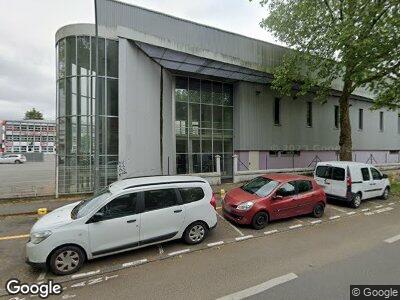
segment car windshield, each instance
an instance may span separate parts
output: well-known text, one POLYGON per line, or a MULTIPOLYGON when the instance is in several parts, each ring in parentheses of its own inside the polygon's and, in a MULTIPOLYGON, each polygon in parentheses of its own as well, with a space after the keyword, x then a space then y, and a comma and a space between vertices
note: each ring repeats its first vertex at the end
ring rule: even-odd
POLYGON ((94 208, 95 208, 99 201, 101 201, 106 198, 110 196, 111 194, 108 189, 104 189, 106 190, 103 190, 99 193, 87 199, 82 201, 77 205, 75 206, 71 212, 71 217, 72 219, 76 219, 81 218, 85 216, 94 208))
POLYGON ((255 194, 260 197, 264 197, 269 195, 278 185, 279 184, 278 182, 268 178, 262 177, 257 177, 248 183, 244 185, 241 187, 243 190, 252 194, 255 194))

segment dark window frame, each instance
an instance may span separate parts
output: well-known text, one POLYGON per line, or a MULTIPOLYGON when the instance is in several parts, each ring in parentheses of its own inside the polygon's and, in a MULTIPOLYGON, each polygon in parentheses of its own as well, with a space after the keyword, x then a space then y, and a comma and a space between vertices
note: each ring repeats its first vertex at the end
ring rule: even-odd
POLYGON ((188 204, 195 202, 197 202, 205 198, 205 193, 202 187, 181 187, 177 189, 180 195, 181 201, 183 205, 188 204), (192 198, 190 201, 186 201, 186 198, 184 198, 183 191, 184 190, 201 190, 202 195, 200 198, 193 200, 192 198))
POLYGON ((101 221, 103 221, 120 218, 124 218, 124 217, 136 215, 140 213, 140 208, 141 196, 140 192, 131 192, 133 193, 128 193, 121 195, 118 196, 114 198, 106 204, 101 207, 97 212, 101 212, 106 209, 107 206, 111 204, 118 199, 119 199, 125 196, 131 196, 136 194, 135 211, 134 213, 130 213, 113 216, 111 217, 104 213, 104 215, 101 221))
POLYGON ((364 111, 363 109, 359 109, 358 124, 358 128, 361 132, 363 130, 364 120, 363 115, 364 117, 364 111))
POLYGON ((363 167, 365 168, 361 168, 361 173, 363 181, 370 181, 371 179, 371 175, 368 167, 363 167), (366 170, 367 172, 368 177, 367 179, 365 175, 366 175, 363 171, 366 170))
POLYGON ((334 108, 334 125, 335 129, 339 129, 340 127, 340 109, 338 105, 335 105, 334 108))
POLYGON ((281 125, 281 99, 279 98, 274 98, 273 113, 273 117, 274 125, 279 126, 281 125))
POLYGON ((167 187, 169 188, 160 188, 142 191, 142 213, 144 213, 159 210, 168 208, 176 206, 182 205, 182 200, 179 191, 178 192, 177 188, 167 187), (146 193, 149 192, 161 191, 162 190, 173 190, 175 195, 176 200, 176 204, 174 205, 160 207, 152 209, 146 209, 146 193))
POLYGON ((281 196, 284 198, 296 196, 298 193, 296 182, 297 181, 292 181, 288 182, 285 182, 281 185, 278 188, 275 193, 276 195, 281 196), (294 187, 294 192, 293 194, 289 194, 281 195, 280 192, 284 187, 286 185, 290 185, 294 187))
POLYGON ((306 121, 308 127, 312 127, 313 125, 313 106, 311 101, 308 101, 307 104, 306 121))

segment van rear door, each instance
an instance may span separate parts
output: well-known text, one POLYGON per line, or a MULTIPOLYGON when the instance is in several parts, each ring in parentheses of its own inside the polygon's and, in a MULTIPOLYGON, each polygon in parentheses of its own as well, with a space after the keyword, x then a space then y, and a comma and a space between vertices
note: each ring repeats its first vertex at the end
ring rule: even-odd
POLYGON ((328 195, 332 193, 332 179, 331 181, 332 175, 332 166, 326 165, 318 165, 315 172, 315 176, 314 177, 318 185, 320 185, 328 195))
POLYGON ((338 197, 347 198, 347 188, 346 173, 346 169, 342 167, 333 167, 332 170, 331 190, 331 194, 338 197))

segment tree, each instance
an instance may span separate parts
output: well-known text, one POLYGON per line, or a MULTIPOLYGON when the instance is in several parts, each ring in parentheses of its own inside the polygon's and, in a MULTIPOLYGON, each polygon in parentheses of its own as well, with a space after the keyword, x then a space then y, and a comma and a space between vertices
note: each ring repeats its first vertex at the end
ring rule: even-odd
POLYGON ((25 112, 25 116, 24 119, 27 120, 43 120, 43 116, 41 112, 36 110, 37 109, 33 108, 32 109, 25 112))
POLYGON ((303 95, 313 92, 316 100, 326 102, 327 97, 332 90, 332 83, 342 82, 341 95, 339 99, 340 113, 340 159, 352 161, 352 142, 349 109, 349 100, 352 93, 357 89, 364 88, 374 96, 374 109, 385 107, 393 110, 400 107, 400 1, 396 0, 259 0, 260 4, 267 7, 269 14, 259 25, 272 32, 275 37, 287 45, 291 50, 286 52, 281 63, 274 69, 272 87, 284 95, 290 96, 303 95))

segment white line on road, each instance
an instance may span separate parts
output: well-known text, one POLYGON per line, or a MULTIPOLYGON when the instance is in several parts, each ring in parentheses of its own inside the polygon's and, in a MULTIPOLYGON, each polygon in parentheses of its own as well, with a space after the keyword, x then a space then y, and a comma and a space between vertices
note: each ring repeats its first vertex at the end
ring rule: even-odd
POLYGON ((304 225, 300 224, 296 224, 296 225, 289 226, 289 229, 293 229, 302 227, 304 225))
POLYGON ((373 212, 367 212, 365 213, 364 214, 364 215, 369 216, 376 214, 373 212))
POLYGON ((336 215, 331 217, 328 219, 332 220, 340 218, 340 216, 338 215, 336 215))
POLYGON ((396 242, 400 240, 400 235, 399 235, 392 237, 385 240, 385 242, 390 244, 396 242))
POLYGON ((88 285, 92 285, 100 283, 103 281, 103 278, 101 277, 98 278, 89 280, 88 283, 88 285))
POLYGON ((77 274, 71 276, 71 279, 75 279, 88 276, 94 275, 100 273, 100 269, 98 270, 85 273, 81 273, 77 274))
POLYGON ((365 208, 365 209, 360 210, 363 212, 365 212, 371 210, 369 208, 365 208))
POLYGON ((396 203, 392 202, 390 203, 387 204, 389 205, 394 205, 396 203))
POLYGON ((86 282, 87 281, 82 281, 84 282, 81 282, 71 285, 71 288, 81 287, 85 286, 86 282))
POLYGON ((264 232, 265 235, 268 235, 273 234, 278 232, 278 230, 276 229, 274 230, 264 232))
POLYGON ((270 280, 260 284, 241 291, 216 299, 219 300, 238 300, 250 297, 251 296, 258 294, 274 287, 285 283, 297 278, 298 277, 295 273, 290 273, 270 280))
POLYGON ((224 244, 224 241, 217 241, 219 242, 215 242, 207 244, 208 247, 212 247, 224 244))
POLYGON ((357 213, 353 211, 352 211, 350 212, 348 212, 347 215, 353 215, 357 213))
POLYGON ((159 254, 162 255, 164 252, 164 250, 161 244, 158 245, 159 250, 159 254))
POLYGON ((169 253, 168 255, 171 256, 173 256, 185 253, 190 252, 190 249, 184 249, 182 250, 181 250, 169 253))
POLYGON ((322 220, 314 220, 316 221, 312 221, 309 223, 314 224, 322 223, 322 220))
POLYGON ((149 261, 146 259, 140 259, 142 260, 131 261, 133 262, 123 263, 122 266, 124 268, 131 267, 140 265, 141 264, 147 263, 149 261))
POLYGON ((46 274, 45 270, 44 272, 40 273, 37 279, 37 282, 40 282, 44 280, 46 275, 46 274))
POLYGON ((237 232, 242 236, 244 236, 243 232, 240 231, 237 227, 232 224, 217 212, 216 212, 218 216, 226 222, 237 232))
POLYGON ((329 205, 329 207, 334 209, 340 212, 345 213, 348 211, 343 209, 342 209, 332 205, 329 205))
POLYGON ((382 208, 384 206, 382 205, 376 205, 375 208, 382 208))
POLYGON ((62 296, 62 299, 69 299, 74 298, 77 296, 74 294, 66 294, 62 296))
POLYGON ((243 236, 235 238, 236 241, 240 241, 252 238, 255 236, 252 235, 246 235, 248 236, 243 236))

